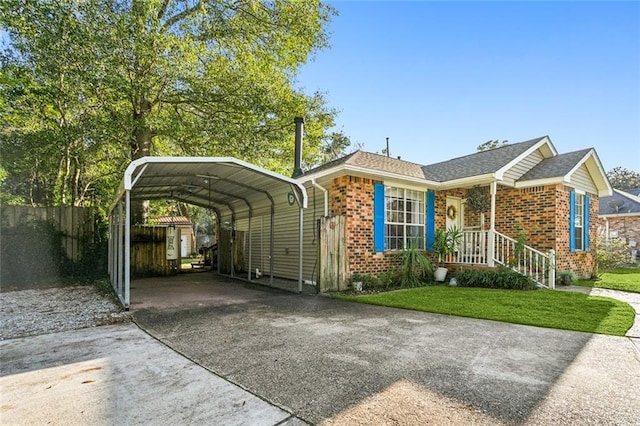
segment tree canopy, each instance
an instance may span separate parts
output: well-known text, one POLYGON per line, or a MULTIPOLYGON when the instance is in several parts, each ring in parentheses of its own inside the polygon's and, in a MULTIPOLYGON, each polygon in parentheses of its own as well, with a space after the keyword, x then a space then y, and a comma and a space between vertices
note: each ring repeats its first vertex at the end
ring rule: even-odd
POLYGON ((6 174, 1 190, 32 204, 85 204, 92 199, 105 206, 129 161, 147 155, 233 156, 282 173, 291 173, 293 153, 293 116, 306 118, 304 162, 309 165, 318 164, 336 149, 344 149, 349 138, 329 133, 337 112, 327 106, 323 93, 307 94, 296 87, 296 72, 317 51, 328 46, 326 26, 336 11, 317 0, 294 1, 218 0, 94 0, 83 2, 72 0, 6 0, 0 6, 0 23, 11 41, 0 57, 0 114, 4 125, 0 135, 0 165, 6 174))
POLYGON ((640 173, 618 166, 614 168, 607 172, 607 176, 612 187, 616 189, 623 190, 628 190, 633 189, 640 188, 640 173))
POLYGON ((496 139, 497 140, 490 140, 478 146, 477 149, 478 152, 486 151, 500 147, 509 144, 508 140, 503 140, 501 143, 500 141, 496 139))

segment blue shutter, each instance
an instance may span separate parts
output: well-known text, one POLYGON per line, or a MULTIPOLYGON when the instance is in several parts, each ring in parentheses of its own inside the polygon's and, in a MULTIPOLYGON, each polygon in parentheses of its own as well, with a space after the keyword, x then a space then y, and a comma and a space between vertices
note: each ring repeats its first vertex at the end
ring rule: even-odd
POLYGON ((426 249, 431 250, 434 242, 435 234, 435 194, 432 190, 426 193, 426 249))
POLYGON ((385 188, 383 184, 379 183, 375 183, 374 186, 374 252, 380 252, 384 251, 384 241, 385 219, 385 188))
POLYGON ((569 192, 569 203, 570 201, 569 210, 569 247, 570 251, 575 251, 575 197, 576 195, 574 191, 569 192))
POLYGON ((584 243, 584 251, 588 251, 589 249, 589 196, 585 194, 584 199, 584 223, 583 225, 584 235, 583 239, 584 243))

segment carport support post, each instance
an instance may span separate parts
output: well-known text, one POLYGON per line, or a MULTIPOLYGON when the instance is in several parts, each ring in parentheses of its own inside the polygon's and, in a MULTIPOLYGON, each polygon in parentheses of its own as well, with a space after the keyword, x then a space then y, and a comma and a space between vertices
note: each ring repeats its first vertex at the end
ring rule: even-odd
POLYGON ((117 253, 118 251, 117 260, 117 292, 123 303, 122 296, 123 274, 124 273, 123 266, 124 253, 123 252, 124 247, 123 237, 124 239, 123 228, 124 223, 123 220, 123 201, 121 198, 118 204, 118 220, 117 239, 118 243, 117 253))
POLYGON ((131 211, 130 204, 130 190, 126 190, 125 195, 125 239, 124 246, 125 254, 124 258, 125 278, 125 283, 124 304, 126 309, 128 309, 130 304, 130 246, 131 226, 130 228, 131 220, 130 215, 131 211))
POLYGON ((298 289, 299 293, 302 293, 303 265, 303 210, 301 206, 299 206, 299 257, 298 261, 299 265, 298 278, 298 289))

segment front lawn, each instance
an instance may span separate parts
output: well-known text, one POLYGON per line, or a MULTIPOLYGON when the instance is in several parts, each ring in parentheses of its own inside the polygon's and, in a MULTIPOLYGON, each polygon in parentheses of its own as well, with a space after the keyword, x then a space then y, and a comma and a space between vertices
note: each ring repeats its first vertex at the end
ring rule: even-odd
POLYGON ((549 290, 523 291, 474 288, 434 286, 365 295, 338 295, 339 299, 357 302, 429 312, 543 327, 612 335, 623 336, 633 324, 635 312, 628 304, 609 298, 587 295, 575 292, 565 292, 549 290))
POLYGON ((596 281, 590 280, 579 280, 574 283, 574 285, 580 286, 604 288, 631 292, 640 293, 640 268, 620 268, 604 272, 601 275, 601 279, 596 281))

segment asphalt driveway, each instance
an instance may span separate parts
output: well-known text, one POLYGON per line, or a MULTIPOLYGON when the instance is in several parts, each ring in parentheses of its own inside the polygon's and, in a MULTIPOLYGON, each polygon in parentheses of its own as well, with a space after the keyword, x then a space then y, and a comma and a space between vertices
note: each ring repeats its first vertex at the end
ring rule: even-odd
POLYGON ((159 340, 201 365, 273 403, 287 407, 298 417, 314 424, 328 420, 374 396, 407 381, 443 398, 481 412, 492 422, 514 424, 636 424, 640 418, 640 354, 631 339, 500 323, 343 302, 325 297, 297 295, 225 280, 211 279, 209 274, 193 284, 193 276, 175 277, 173 284, 160 280, 139 280, 133 283, 132 313, 136 323, 159 340), (181 298, 170 297, 180 285, 181 298))

